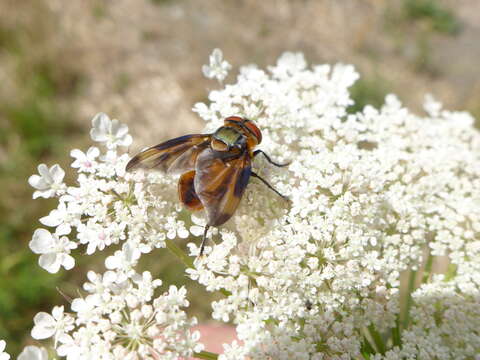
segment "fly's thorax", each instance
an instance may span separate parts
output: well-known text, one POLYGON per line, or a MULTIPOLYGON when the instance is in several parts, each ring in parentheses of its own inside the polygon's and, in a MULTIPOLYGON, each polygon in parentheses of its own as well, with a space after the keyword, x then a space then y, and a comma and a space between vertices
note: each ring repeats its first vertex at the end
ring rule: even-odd
POLYGON ((246 136, 247 142, 253 146, 260 144, 262 140, 262 134, 259 128, 255 124, 254 122, 248 119, 237 116, 232 116, 225 118, 224 122, 226 127, 234 127, 246 136))
POLYGON ((216 151, 231 151, 235 149, 242 150, 246 147, 246 140, 244 135, 236 129, 232 127, 221 126, 212 136, 211 148, 216 151))

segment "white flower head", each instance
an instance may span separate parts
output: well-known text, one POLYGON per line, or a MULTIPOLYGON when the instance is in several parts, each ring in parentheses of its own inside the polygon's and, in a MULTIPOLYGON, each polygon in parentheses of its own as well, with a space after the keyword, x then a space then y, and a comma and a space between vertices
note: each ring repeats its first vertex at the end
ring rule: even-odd
POLYGON ((36 229, 29 244, 30 249, 37 254, 41 254, 39 258, 39 265, 50 273, 57 273, 62 265, 67 271, 75 266, 75 259, 70 255, 71 250, 76 248, 77 244, 71 241, 63 234, 58 232, 54 233, 50 233, 47 229, 36 229))
POLYGON ((90 132, 91 137, 94 141, 102 143, 106 145, 108 149, 114 149, 118 146, 129 146, 132 142, 132 137, 128 133, 128 127, 126 124, 122 124, 116 119, 111 120, 105 113, 98 113, 92 120, 92 128, 90 132))
POLYGON ((44 164, 40 164, 38 167, 38 171, 40 175, 34 175, 30 176, 28 180, 29 184, 38 190, 34 192, 33 197, 35 199, 39 197, 48 198, 53 197, 57 195, 61 195, 65 192, 66 186, 63 181, 65 174, 64 170, 57 164, 53 165, 50 169, 44 164))
MULTIPOLYGON (((252 160, 252 169, 292 201, 288 204, 257 180, 252 178, 234 215, 227 225, 209 233, 215 241, 186 273, 209 291, 221 291, 226 295, 212 303, 213 319, 234 322, 239 341, 226 347, 222 359, 344 359, 357 358, 366 347, 365 338, 373 339, 375 349, 385 333, 385 354, 370 354, 373 360, 440 358, 473 359, 480 349, 478 299, 480 275, 480 183, 480 136, 469 114, 442 110, 440 104, 427 104, 428 116, 420 117, 407 111, 394 95, 388 95, 380 109, 369 106, 352 115, 346 110, 353 102, 348 89, 359 78, 354 68, 344 64, 308 66, 302 54, 286 53, 267 71, 251 66, 241 68, 236 82, 209 94, 209 104, 196 104, 195 109, 206 121, 207 130, 218 128, 222 118, 236 114, 252 118, 264 134, 261 149, 278 162, 290 162, 289 167, 276 168, 263 159, 252 160), (395 333, 399 318, 403 319, 401 277, 406 271, 427 268, 426 255, 447 257, 454 270, 448 277, 416 276, 425 283, 412 293, 410 323, 395 333)), ((153 172, 123 173, 129 156, 116 147, 132 142, 126 129, 100 113, 93 121, 92 138, 107 145, 104 154, 73 152, 80 173, 75 187, 69 187, 56 210, 40 220, 44 225, 57 227, 54 233, 38 228, 29 244, 44 267, 53 272, 73 266, 70 250, 83 243, 88 254, 118 244, 116 251, 104 261, 108 271, 101 275, 90 272, 84 288, 89 294, 72 302, 73 315, 40 313, 35 319, 34 338, 55 337, 57 354, 71 360, 94 358, 107 359, 166 358, 188 357, 203 348, 191 328, 197 322, 181 309, 189 305, 185 289, 171 285, 165 294, 155 297, 161 283, 148 273, 138 274, 136 267, 145 253, 167 245, 167 241, 202 235, 206 220, 193 214, 188 220, 176 197, 176 178, 153 172), (62 318, 70 319, 71 327, 67 330, 62 318), (72 241, 62 236, 71 229, 72 241)), ((228 66, 217 49, 204 69, 205 75, 224 80, 228 66)), ((198 256, 198 243, 189 245, 191 257, 198 256)), ((41 192, 51 189, 43 182, 41 192)))
POLYGON ((7 343, 3 340, 0 340, 0 360, 8 360, 10 359, 10 355, 9 354, 5 352, 6 344, 7 343))
POLYGON ((48 360, 48 353, 46 349, 42 347, 43 348, 40 348, 36 346, 26 346, 20 354, 17 359, 18 360, 48 360))
POLYGON ((211 79, 214 78, 221 82, 225 79, 228 74, 228 72, 231 68, 231 65, 227 61, 223 59, 223 53, 219 48, 215 48, 209 58, 209 65, 203 65, 202 69, 203 73, 206 77, 211 79))

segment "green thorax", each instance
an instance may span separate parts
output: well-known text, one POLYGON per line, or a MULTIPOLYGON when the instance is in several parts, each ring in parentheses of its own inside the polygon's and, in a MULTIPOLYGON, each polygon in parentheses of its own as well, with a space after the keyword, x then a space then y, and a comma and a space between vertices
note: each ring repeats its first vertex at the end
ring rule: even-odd
POLYGON ((213 134, 213 138, 222 142, 229 148, 232 147, 240 141, 243 136, 242 134, 235 129, 231 127, 221 127, 213 134))

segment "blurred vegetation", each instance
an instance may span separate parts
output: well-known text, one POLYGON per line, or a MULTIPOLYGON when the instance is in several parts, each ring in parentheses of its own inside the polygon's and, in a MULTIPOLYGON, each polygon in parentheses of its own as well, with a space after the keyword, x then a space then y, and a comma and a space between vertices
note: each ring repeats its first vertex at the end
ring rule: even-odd
POLYGON ((385 97, 388 93, 386 81, 378 75, 370 78, 362 77, 350 88, 350 94, 354 102, 354 104, 347 109, 349 113, 355 113, 363 110, 366 105, 370 105, 379 108, 383 105, 385 97))
POLYGON ((66 164, 68 154, 66 149, 74 133, 79 131, 69 117, 68 107, 59 106, 60 98, 68 98, 69 94, 76 91, 77 75, 58 64, 58 60, 45 53, 30 54, 30 49, 34 48, 37 41, 47 34, 42 26, 33 28, 0 23, 0 55, 3 59, 7 58, 14 64, 9 75, 13 78, 15 88, 0 98, 0 186, 2 193, 0 200, 0 300, 0 337, 6 340, 12 353, 17 353, 22 342, 31 327, 32 318, 39 309, 48 309, 61 297, 55 287, 61 286, 64 276, 59 274, 53 275, 47 273, 37 265, 37 256, 29 250, 28 243, 35 228, 39 227, 38 219, 43 216, 54 206, 54 202, 49 200, 34 202, 31 199, 33 189, 28 186, 27 180, 30 175, 36 172, 36 165, 41 162, 66 164))
POLYGON ((153 4, 158 5, 164 5, 169 3, 173 1, 174 0, 150 0, 153 4))
POLYGON ((390 36, 398 54, 406 58, 410 63, 414 71, 433 78, 438 78, 441 74, 441 70, 434 60, 432 41, 439 35, 451 36, 452 37, 459 35, 462 28, 460 21, 452 10, 448 8, 439 1, 435 0, 403 0, 400 4, 396 2, 392 2, 386 9, 385 18, 385 29, 390 36))
POLYGON ((456 35, 461 29, 460 23, 453 11, 442 5, 440 1, 436 0, 405 0, 404 7, 405 14, 408 19, 425 21, 432 30, 449 35, 456 35))

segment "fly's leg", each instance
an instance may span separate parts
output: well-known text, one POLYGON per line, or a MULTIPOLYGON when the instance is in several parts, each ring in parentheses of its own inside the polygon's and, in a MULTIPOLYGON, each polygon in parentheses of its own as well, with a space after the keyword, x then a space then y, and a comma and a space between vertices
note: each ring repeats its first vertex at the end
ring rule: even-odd
POLYGON ((207 239, 207 234, 210 227, 211 226, 207 224, 204 229, 204 232, 202 242, 200 247, 200 251, 199 256, 201 257, 203 254, 205 246, 207 239))
POLYGON ((271 185, 264 179, 260 176, 254 172, 253 173, 252 171, 251 176, 257 178, 270 189, 273 191, 283 199, 287 201, 290 201, 288 197, 284 195, 279 192, 271 185))
POLYGON ((253 157, 255 157, 259 154, 261 154, 265 157, 268 162, 275 166, 280 167, 284 167, 289 165, 291 163, 289 162, 284 164, 280 164, 273 161, 266 153, 261 150, 257 150, 253 152, 253 157))

